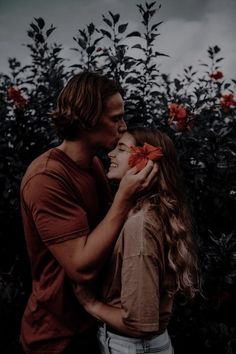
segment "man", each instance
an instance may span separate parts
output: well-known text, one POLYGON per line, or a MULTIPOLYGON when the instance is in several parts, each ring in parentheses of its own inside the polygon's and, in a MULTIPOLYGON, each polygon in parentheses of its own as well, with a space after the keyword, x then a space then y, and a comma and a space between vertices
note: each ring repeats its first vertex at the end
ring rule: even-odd
POLYGON ((139 174, 134 167, 123 179, 108 211, 109 189, 103 169, 96 155, 100 149, 112 149, 126 129, 124 119, 124 105, 121 89, 116 82, 98 74, 87 72, 83 72, 73 77, 67 84, 59 96, 57 108, 53 115, 55 126, 59 135, 63 140, 62 144, 46 152, 31 163, 22 181, 21 188, 22 215, 27 246, 32 268, 32 291, 22 319, 21 340, 24 350, 28 353, 38 353, 42 354, 61 353, 95 354, 97 350, 93 333, 94 320, 82 309, 73 292, 70 280, 79 284, 94 283, 118 236, 132 203, 132 196, 150 184, 156 172, 151 161, 139 174))

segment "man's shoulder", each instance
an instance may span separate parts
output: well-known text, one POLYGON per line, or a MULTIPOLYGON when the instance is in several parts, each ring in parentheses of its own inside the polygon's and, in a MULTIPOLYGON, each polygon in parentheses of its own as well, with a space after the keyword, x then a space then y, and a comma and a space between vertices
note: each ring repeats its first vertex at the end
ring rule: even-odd
POLYGON ((51 149, 43 153, 31 162, 26 171, 23 177, 21 184, 21 188, 22 188, 31 180, 35 177, 38 176, 47 175, 59 175, 63 173, 62 162, 54 157, 54 149, 51 149))

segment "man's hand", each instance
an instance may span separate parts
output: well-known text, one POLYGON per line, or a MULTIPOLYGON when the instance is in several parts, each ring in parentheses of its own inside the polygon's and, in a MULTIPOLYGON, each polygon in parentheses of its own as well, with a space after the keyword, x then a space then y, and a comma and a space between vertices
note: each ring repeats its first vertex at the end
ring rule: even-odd
POLYGON ((126 335, 139 336, 143 334, 143 333, 133 328, 128 327, 123 321, 122 312, 121 308, 112 306, 104 303, 100 301, 95 298, 93 292, 90 287, 86 286, 82 286, 77 284, 74 287, 75 294, 80 303, 88 313, 98 320, 106 323, 117 330, 126 335))
POLYGON ((96 301, 95 292, 90 284, 89 286, 87 285, 74 284, 73 285, 74 292, 77 298, 80 303, 85 309, 89 308, 94 305, 96 301))
POLYGON ((150 160, 149 160, 147 164, 139 173, 135 167, 134 167, 127 171, 127 172, 120 182, 119 188, 117 192, 116 197, 117 198, 121 197, 123 199, 129 200, 137 197, 144 192, 149 190, 154 185, 157 180, 158 164, 150 160))

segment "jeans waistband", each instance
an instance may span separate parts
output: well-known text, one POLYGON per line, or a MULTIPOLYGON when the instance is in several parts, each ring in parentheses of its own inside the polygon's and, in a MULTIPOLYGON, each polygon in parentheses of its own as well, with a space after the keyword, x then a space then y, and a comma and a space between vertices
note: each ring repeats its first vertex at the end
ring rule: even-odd
POLYGON ((134 342, 139 342, 145 340, 150 340, 154 338, 159 337, 160 339, 160 341, 162 341, 169 338, 167 330, 166 330, 162 333, 148 333, 142 336, 135 337, 126 335, 112 328, 104 323, 100 323, 98 327, 101 334, 103 334, 106 338, 109 333, 113 336, 117 337, 117 339, 124 339, 122 340, 128 339, 126 340, 136 343, 134 342))

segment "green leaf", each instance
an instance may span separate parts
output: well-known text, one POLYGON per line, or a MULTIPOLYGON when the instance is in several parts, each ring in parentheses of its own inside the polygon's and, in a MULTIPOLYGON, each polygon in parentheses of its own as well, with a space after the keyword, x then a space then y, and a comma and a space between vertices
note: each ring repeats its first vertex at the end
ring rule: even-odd
POLYGON ((220 58, 216 60, 217 63, 223 60, 225 58, 220 58))
POLYGON ((104 16, 103 17, 103 21, 110 27, 112 27, 112 22, 104 16))
POLYGON ((38 26, 33 23, 30 24, 30 25, 33 30, 38 33, 39 33, 39 29, 38 26))
POLYGON ((86 49, 86 43, 83 39, 79 38, 78 41, 78 43, 82 49, 86 49))
POLYGON ((104 36, 106 36, 110 38, 111 40, 112 36, 113 35, 109 34, 111 33, 103 29, 100 29, 100 30, 104 36))
POLYGON ((80 64, 74 64, 69 66, 72 68, 78 68, 83 69, 83 66, 80 64))
POLYGON ((27 33, 30 38, 33 38, 34 36, 34 32, 30 30, 28 30, 27 33))
POLYGON ((87 43, 88 40, 88 37, 87 36, 85 30, 79 30, 79 31, 81 35, 87 43))
POLYGON ((42 17, 38 17, 40 18, 34 18, 36 21, 40 29, 43 29, 45 25, 45 22, 42 17))
POLYGON ((46 35, 48 38, 51 34, 56 28, 57 27, 52 27, 46 31, 46 35))
POLYGON ((132 77, 130 77, 126 79, 126 83, 137 84, 141 81, 139 80, 138 79, 133 77, 132 77))
POLYGON ((37 41, 40 43, 44 43, 45 41, 43 35, 42 35, 38 33, 35 35, 36 42, 37 41))
POLYGON ((92 54, 94 52, 95 48, 95 46, 91 46, 89 47, 88 47, 86 51, 87 51, 88 54, 92 54))
POLYGON ((119 25, 118 30, 119 33, 124 33, 128 25, 128 23, 124 24, 119 25))
POLYGON ((110 10, 109 13, 112 18, 114 22, 115 25, 119 20, 120 16, 119 14, 113 14, 110 10))
POLYGON ((224 89, 226 89, 230 87, 232 85, 229 83, 225 83, 224 85, 224 89))
POLYGON ((139 44, 137 44, 131 47, 132 48, 137 49, 146 50, 139 44))
POLYGON ((144 21, 142 22, 145 26, 148 22, 149 18, 149 12, 147 11, 145 11, 143 15, 143 17, 144 21))
POLYGON ((94 33, 95 27, 93 23, 91 23, 87 26, 88 30, 90 36, 94 33))
POLYGON ((214 46, 213 50, 214 48, 214 53, 216 54, 221 51, 220 47, 216 45, 217 46, 214 46))
POLYGON ((140 4, 136 5, 138 8, 140 12, 141 13, 145 11, 142 5, 140 4))
POLYGON ((153 11, 149 11, 150 18, 151 17, 153 17, 154 13, 155 15, 156 10, 151 10, 153 11))
POLYGON ((95 45, 102 39, 104 38, 102 37, 97 38, 94 42, 93 45, 95 45))
POLYGON ((153 25, 151 28, 151 31, 155 30, 157 27, 163 23, 163 21, 162 21, 158 23, 153 25))
POLYGON ((151 3, 146 3, 147 8, 150 9, 155 5, 156 1, 155 1, 151 3))
POLYGON ((159 52, 156 51, 155 54, 157 56, 164 56, 169 57, 169 55, 159 52))
POLYGON ((54 48, 53 51, 54 54, 59 53, 61 50, 61 48, 57 47, 58 48, 54 48))
POLYGON ((132 32, 126 36, 127 38, 130 37, 141 37, 141 36, 140 32, 136 31, 134 31, 132 32))

